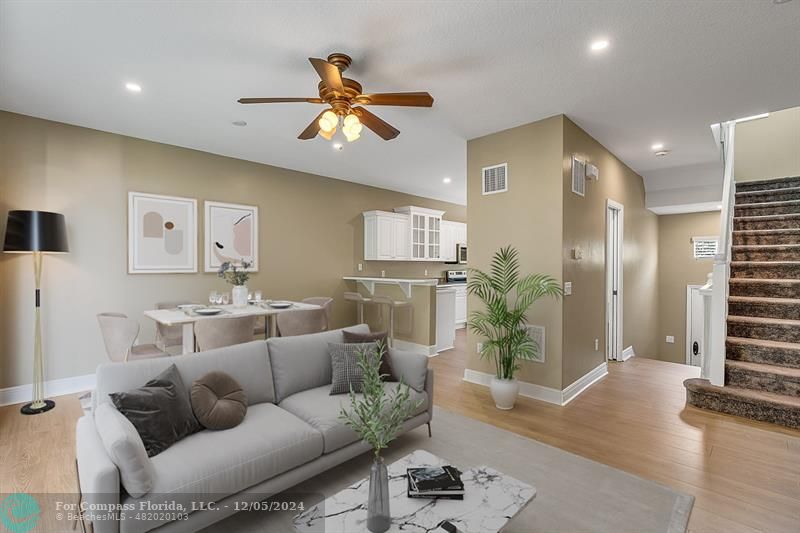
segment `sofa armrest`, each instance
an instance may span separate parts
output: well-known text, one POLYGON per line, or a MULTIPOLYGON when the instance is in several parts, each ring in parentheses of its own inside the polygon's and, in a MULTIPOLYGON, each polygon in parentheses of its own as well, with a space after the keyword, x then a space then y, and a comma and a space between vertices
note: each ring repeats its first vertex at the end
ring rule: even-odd
POLYGON ((428 422, 432 421, 433 416, 434 394, 434 369, 428 368, 426 376, 425 385, 425 391, 428 397, 428 406, 427 410, 428 416, 428 422))
MULTIPOLYGON (((76 427, 76 451, 80 489, 83 501, 87 504, 94 506, 101 504, 112 506, 118 505, 120 501, 120 479, 118 470, 107 454, 96 428, 93 418, 89 416, 83 416, 78 421, 76 427)), ((119 525, 113 513, 106 519, 92 521, 94 533, 118 533, 119 525)), ((101 513, 94 513, 96 518, 101 513)))

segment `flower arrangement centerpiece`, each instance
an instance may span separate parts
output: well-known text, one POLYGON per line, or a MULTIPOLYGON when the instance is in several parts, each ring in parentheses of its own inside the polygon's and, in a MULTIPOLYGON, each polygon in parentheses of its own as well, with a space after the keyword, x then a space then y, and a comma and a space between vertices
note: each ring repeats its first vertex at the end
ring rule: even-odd
POLYGON ((250 272, 247 270, 252 266, 252 262, 244 260, 238 262, 226 261, 221 264, 218 273, 218 277, 223 278, 225 281, 233 286, 232 295, 233 305, 236 307, 246 307, 248 304, 248 289, 246 284, 250 277, 250 272))

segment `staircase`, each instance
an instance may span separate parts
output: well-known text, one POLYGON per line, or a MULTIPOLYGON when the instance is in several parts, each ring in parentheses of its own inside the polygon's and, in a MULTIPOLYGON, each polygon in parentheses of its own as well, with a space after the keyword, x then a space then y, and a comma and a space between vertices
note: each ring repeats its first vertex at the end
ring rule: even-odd
POLYGON ((698 407, 800 429, 800 177, 738 183, 736 188, 730 270, 725 369, 725 387, 714 386, 704 379, 686 379, 687 403, 698 407))

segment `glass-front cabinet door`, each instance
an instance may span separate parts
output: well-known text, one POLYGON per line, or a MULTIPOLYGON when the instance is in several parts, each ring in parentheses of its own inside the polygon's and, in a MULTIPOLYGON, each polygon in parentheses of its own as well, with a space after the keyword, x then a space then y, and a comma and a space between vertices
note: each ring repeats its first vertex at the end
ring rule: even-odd
POLYGON ((426 216, 422 214, 412 214, 412 259, 425 259, 426 235, 426 216))
POLYGON ((428 238, 427 242, 428 246, 428 259, 437 260, 441 258, 441 217, 433 216, 427 216, 428 230, 428 238))

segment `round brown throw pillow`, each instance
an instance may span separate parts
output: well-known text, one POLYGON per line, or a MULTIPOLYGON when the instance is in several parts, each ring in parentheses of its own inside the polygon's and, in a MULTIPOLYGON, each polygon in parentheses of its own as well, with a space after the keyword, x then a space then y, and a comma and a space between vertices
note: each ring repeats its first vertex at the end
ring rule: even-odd
POLYGON ((218 430, 228 429, 237 426, 243 419, 247 410, 247 401, 246 396, 241 387, 235 379, 226 373, 219 371, 212 371, 193 382, 191 390, 191 402, 193 411, 198 421, 207 429, 218 430))

